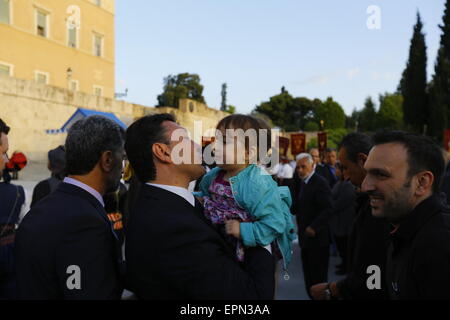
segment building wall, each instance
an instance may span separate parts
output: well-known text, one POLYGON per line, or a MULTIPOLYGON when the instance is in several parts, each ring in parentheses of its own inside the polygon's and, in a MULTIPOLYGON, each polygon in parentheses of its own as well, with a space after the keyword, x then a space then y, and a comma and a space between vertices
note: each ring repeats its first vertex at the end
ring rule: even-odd
POLYGON ((100 111, 113 113, 125 123, 129 125, 135 120, 147 114, 162 113, 172 113, 180 124, 192 132, 194 138, 194 121, 201 121, 203 129, 200 133, 200 139, 206 129, 215 127, 219 120, 229 114, 212 109, 201 103, 193 102, 193 110, 189 109, 190 100, 181 100, 179 109, 169 107, 159 108, 153 108, 79 92, 73 92, 63 88, 38 84, 31 80, 26 80, 8 77, 0 76, 0 117, 12 128, 9 135, 10 145, 10 155, 14 150, 19 150, 25 153, 31 161, 41 162, 46 160, 48 151, 65 142, 66 134, 46 134, 47 129, 60 129, 73 113, 80 107, 100 111))
POLYGON ((95 0, 10 0, 11 8, 10 24, 0 23, 0 38, 2 42, 0 49, 0 64, 9 64, 13 66, 13 77, 31 80, 35 80, 35 70, 49 73, 49 85, 68 88, 70 79, 79 81, 79 91, 93 94, 95 85, 103 87, 103 96, 113 98, 115 89, 114 0, 101 0, 101 7, 95 5, 95 0), (73 14, 66 12, 71 5, 77 6, 80 10, 80 27, 78 31, 78 48, 73 48, 68 46, 68 34, 67 19, 73 14), (36 10, 46 11, 49 17, 49 33, 47 38, 37 35, 36 22, 36 10), (94 33, 98 34, 103 36, 103 57, 94 56, 94 33), (67 71, 70 67, 72 71, 72 77, 68 79, 67 71))

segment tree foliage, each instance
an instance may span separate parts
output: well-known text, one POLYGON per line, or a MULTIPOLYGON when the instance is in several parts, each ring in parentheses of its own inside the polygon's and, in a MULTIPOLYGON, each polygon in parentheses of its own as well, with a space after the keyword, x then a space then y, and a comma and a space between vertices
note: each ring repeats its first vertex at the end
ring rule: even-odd
POLYGON ((203 91, 204 87, 200 83, 200 77, 196 74, 182 73, 175 76, 170 75, 164 79, 164 86, 163 93, 157 97, 158 101, 158 107, 162 107, 167 106, 178 108, 180 99, 188 98, 194 100, 204 103, 206 102, 203 96, 203 91))
POLYGON ((403 128, 403 109, 402 107, 403 103, 403 99, 402 95, 398 94, 393 94, 385 93, 384 95, 380 95, 379 99, 380 103, 380 107, 377 116, 378 128, 384 128, 390 130, 399 130, 403 128))
POLYGON ((399 88, 403 98, 403 108, 404 120, 406 127, 410 130, 418 133, 422 133, 426 124, 428 123, 428 105, 426 87, 427 89, 427 82, 426 67, 427 61, 425 37, 422 31, 423 25, 419 13, 417 13, 417 22, 414 28, 413 36, 410 43, 409 57, 406 68, 403 73, 399 88))
POLYGON ((442 32, 437 58, 435 65, 435 73, 432 81, 429 86, 429 106, 430 108, 429 127, 428 131, 430 135, 440 140, 442 139, 444 130, 450 123, 450 0, 446 0, 445 10, 443 18, 443 24, 439 26, 442 32))

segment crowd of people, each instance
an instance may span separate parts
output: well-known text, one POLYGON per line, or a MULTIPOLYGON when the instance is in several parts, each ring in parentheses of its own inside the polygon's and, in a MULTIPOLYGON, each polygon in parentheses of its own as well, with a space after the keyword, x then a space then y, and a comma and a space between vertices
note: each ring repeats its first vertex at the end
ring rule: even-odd
MULTIPOLYGON (((125 288, 138 299, 192 299, 269 300, 274 298, 278 273, 283 272, 287 280, 296 238, 300 247, 304 281, 309 297, 314 300, 431 299, 449 299, 450 269, 450 181, 446 152, 425 136, 398 131, 380 132, 371 136, 355 132, 344 137, 337 149, 328 149, 322 154, 315 148, 297 155, 293 161, 281 155, 280 163, 271 170, 261 164, 259 144, 270 145, 270 136, 259 136, 255 146, 248 138, 229 137, 228 132, 235 130, 271 130, 265 121, 246 115, 230 115, 219 122, 216 129, 227 138, 215 142, 214 156, 218 163, 208 166, 193 160, 203 151, 170 114, 157 114, 143 117, 135 122, 125 131, 112 120, 99 116, 92 116, 78 121, 70 128, 64 145, 48 151, 49 178, 38 183, 34 189, 29 213, 24 212, 25 194, 23 188, 6 181, 0 182, 0 299, 120 299, 125 288), (343 278, 335 283, 327 281, 331 247, 336 247, 342 262, 335 271, 343 278), (182 145, 192 161, 176 162, 172 154, 182 145), (174 132, 185 132, 181 139, 172 139, 174 132), (241 155, 244 162, 235 161, 241 155)), ((11 129, 0 118, 0 171, 4 170, 9 146, 8 135, 11 129)))

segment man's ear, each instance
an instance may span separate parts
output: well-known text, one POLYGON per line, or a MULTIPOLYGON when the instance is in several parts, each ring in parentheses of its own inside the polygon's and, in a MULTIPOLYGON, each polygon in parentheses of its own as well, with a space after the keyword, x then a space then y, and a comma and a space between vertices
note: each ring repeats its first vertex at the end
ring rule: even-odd
POLYGON ((428 171, 424 171, 424 172, 419 173, 417 177, 418 184, 414 193, 418 196, 423 196, 427 194, 432 188, 434 181, 434 176, 432 172, 428 171))
POLYGON ((100 161, 100 166, 102 170, 106 172, 110 172, 113 169, 114 165, 114 159, 112 151, 105 151, 101 154, 100 161))
POLYGON ((358 153, 357 156, 357 162, 358 166, 362 167, 363 168, 366 161, 368 157, 366 154, 362 153, 358 153))
POLYGON ((152 152, 154 157, 158 160, 164 163, 172 163, 171 152, 171 151, 168 145, 161 143, 154 143, 152 146, 152 152))

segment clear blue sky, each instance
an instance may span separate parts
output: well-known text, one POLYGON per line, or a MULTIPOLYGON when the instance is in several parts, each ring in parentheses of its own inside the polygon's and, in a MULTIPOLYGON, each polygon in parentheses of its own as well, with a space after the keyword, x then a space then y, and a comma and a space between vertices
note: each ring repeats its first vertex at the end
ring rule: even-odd
POLYGON ((418 9, 422 17, 428 50, 428 78, 432 76, 441 33, 437 25, 442 23, 445 0, 242 0, 116 0, 116 91, 122 92, 129 87, 128 101, 149 106, 157 105, 157 95, 162 93, 164 76, 186 72, 200 74, 208 107, 219 108, 221 100, 221 86, 225 81, 228 85, 228 103, 236 106, 239 113, 248 113, 258 104, 279 92, 283 84, 292 95, 324 99, 330 95, 342 105, 348 115, 354 107, 361 108, 366 97, 370 95, 378 100, 378 95, 386 91, 392 92, 396 89, 407 59, 410 41, 418 9), (369 30, 365 24, 369 16, 366 11, 369 5, 377 5, 381 10, 381 30, 369 30))

